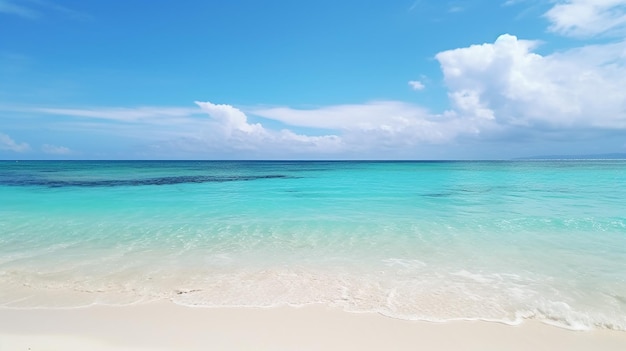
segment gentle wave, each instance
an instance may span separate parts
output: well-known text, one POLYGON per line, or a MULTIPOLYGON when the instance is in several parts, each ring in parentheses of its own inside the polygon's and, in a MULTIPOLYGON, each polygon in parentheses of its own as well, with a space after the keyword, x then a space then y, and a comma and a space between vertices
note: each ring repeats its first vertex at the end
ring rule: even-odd
MULTIPOLYGON (((204 267, 169 266, 170 259, 161 262, 154 256, 152 264, 144 260, 140 267, 129 265, 117 267, 110 262, 74 268, 61 264, 45 273, 25 270, 4 271, 0 276, 0 286, 6 287, 0 293, 0 306, 7 308, 71 308, 97 304, 124 305, 164 300, 187 306, 204 307, 251 307, 302 306, 312 304, 323 304, 354 312, 372 312, 399 319, 441 322, 460 320, 479 320, 515 324, 531 318, 572 330, 608 329, 626 331, 626 303, 617 296, 608 296, 603 292, 581 299, 575 299, 566 286, 560 286, 550 277, 523 277, 517 274, 497 273, 488 274, 463 270, 454 272, 448 272, 430 267, 428 263, 416 260, 394 259, 384 260, 379 266, 362 269, 348 264, 314 268, 285 268, 260 267, 252 270, 249 264, 239 268, 232 266, 232 256, 210 258, 211 264, 204 267)), ((189 261, 190 266, 197 258, 189 261)))

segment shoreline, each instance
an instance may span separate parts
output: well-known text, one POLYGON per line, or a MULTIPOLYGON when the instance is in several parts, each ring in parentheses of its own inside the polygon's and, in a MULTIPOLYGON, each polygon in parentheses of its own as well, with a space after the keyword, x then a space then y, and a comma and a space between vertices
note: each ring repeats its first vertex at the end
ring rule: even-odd
POLYGON ((577 350, 599 349, 606 350, 626 350, 626 332, 597 329, 589 331, 573 331, 530 320, 515 326, 494 322, 474 321, 455 321, 440 323, 401 320, 373 313, 352 313, 321 305, 261 308, 235 307, 222 308, 186 307, 167 301, 161 301, 127 306, 109 306, 99 305, 68 309, 0 309, 0 350, 103 350, 145 351, 150 350, 332 350, 404 350, 427 349, 450 350, 550 350, 560 349, 577 350))

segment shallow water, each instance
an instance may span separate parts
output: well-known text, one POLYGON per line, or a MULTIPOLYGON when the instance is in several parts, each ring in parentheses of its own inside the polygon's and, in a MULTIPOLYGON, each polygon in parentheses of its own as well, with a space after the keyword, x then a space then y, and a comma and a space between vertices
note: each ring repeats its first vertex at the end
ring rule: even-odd
POLYGON ((607 328, 626 330, 626 170, 625 161, 408 162, 159 162, 155 161, 117 162, 5 162, 0 162, 0 305, 7 307, 72 307, 93 304, 123 304, 169 299, 177 303, 198 306, 266 306, 323 303, 354 311, 372 311, 399 318, 441 321, 457 319, 477 319, 516 323, 530 317, 571 329, 607 328))

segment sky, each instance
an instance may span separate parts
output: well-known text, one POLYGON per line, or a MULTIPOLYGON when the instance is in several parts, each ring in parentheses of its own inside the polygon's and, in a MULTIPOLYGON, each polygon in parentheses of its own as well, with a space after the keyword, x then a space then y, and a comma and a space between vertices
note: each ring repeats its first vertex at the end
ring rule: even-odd
POLYGON ((97 0, 0 0, 0 159, 505 159, 541 155, 626 153, 626 0, 318 0, 314 1, 268 0, 105 1, 97 0))

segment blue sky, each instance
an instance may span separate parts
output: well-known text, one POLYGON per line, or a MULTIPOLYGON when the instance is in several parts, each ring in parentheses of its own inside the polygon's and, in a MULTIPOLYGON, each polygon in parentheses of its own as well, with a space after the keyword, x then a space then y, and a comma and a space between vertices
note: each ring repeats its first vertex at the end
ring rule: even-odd
POLYGON ((313 1, 196 1, 0 0, 0 159, 503 159, 535 155, 626 153, 626 0, 483 0, 313 1))

